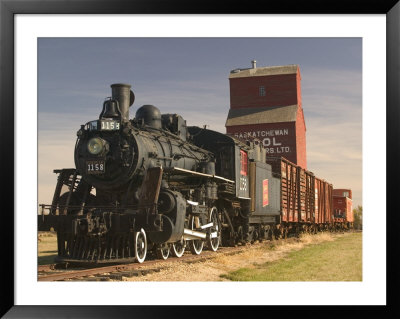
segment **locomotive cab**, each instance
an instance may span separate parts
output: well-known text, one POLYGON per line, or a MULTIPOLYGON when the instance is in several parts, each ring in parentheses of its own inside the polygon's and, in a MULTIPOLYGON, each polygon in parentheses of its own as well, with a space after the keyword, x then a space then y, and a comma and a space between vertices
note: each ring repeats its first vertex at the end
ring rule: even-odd
POLYGON ((211 151, 216 155, 216 174, 234 181, 234 184, 220 184, 218 190, 218 197, 223 199, 222 208, 225 212, 222 223, 226 224, 224 236, 226 245, 234 243, 256 240, 258 238, 272 237, 272 229, 280 215, 280 195, 278 191, 280 184, 280 179, 273 176, 271 166, 266 163, 265 149, 253 142, 245 142, 228 135, 198 127, 189 127, 190 136, 194 144, 211 151))

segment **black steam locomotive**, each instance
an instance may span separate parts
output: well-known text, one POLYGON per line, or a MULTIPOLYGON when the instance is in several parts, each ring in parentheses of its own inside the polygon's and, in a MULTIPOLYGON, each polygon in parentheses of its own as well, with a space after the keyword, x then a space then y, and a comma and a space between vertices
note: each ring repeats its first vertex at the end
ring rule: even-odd
POLYGON ((276 225, 280 223, 280 179, 272 173, 271 166, 266 163, 266 154, 262 147, 252 142, 244 143, 233 137, 200 127, 188 127, 185 120, 177 114, 161 114, 157 107, 150 105, 144 105, 138 109, 134 119, 129 120, 129 107, 133 104, 134 96, 128 84, 112 84, 112 97, 105 99, 99 118, 84 125, 78 130, 74 156, 76 168, 57 170, 58 180, 51 206, 42 205, 42 211, 39 216, 39 230, 48 230, 52 227, 57 231, 58 253, 57 262, 91 262, 95 263, 144 261, 148 252, 156 254, 159 258, 167 259, 170 253, 180 258, 188 247, 193 254, 200 254, 205 247, 215 252, 220 245, 231 245, 260 238, 272 238, 276 225))

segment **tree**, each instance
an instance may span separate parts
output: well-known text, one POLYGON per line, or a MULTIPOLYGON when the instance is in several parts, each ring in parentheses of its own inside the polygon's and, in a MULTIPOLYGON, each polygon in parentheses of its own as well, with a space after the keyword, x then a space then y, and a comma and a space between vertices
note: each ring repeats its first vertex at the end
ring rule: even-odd
POLYGON ((362 206, 358 205, 354 210, 353 208, 354 222, 354 229, 362 229, 362 206))

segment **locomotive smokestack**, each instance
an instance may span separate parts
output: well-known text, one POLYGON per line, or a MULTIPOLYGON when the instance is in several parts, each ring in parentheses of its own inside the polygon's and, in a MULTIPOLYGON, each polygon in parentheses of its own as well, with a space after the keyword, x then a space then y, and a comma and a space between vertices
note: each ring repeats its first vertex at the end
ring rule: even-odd
POLYGON ((256 67, 256 60, 252 60, 251 62, 252 64, 252 68, 255 69, 256 67))
POLYGON ((133 92, 130 90, 131 86, 132 85, 124 84, 113 84, 111 85, 112 93, 112 99, 116 99, 118 101, 120 110, 121 112, 122 121, 125 122, 129 121, 129 109, 130 105, 132 105, 134 98, 133 92))

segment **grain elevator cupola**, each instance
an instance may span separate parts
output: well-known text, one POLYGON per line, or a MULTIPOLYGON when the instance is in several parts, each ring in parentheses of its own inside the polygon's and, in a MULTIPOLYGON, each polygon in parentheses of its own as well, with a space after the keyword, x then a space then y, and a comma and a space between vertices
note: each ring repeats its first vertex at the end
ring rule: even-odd
POLYGON ((252 68, 242 69, 235 69, 231 71, 229 76, 230 92, 230 108, 225 126, 228 134, 244 139, 255 139, 260 141, 267 150, 267 157, 283 156, 292 162, 306 169, 307 165, 306 156, 306 129, 301 98, 301 79, 299 65, 293 65, 262 67, 256 67, 256 61, 252 60, 252 68))

